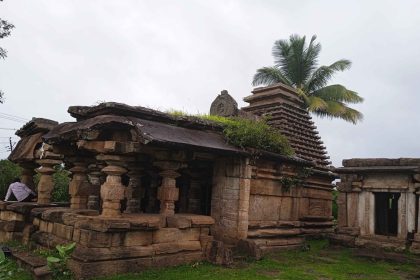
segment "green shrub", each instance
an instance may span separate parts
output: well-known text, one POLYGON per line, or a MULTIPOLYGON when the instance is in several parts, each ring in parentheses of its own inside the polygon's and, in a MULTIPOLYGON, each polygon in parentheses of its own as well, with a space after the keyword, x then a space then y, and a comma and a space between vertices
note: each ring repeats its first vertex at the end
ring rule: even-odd
POLYGON ((262 119, 256 121, 248 119, 238 118, 227 118, 218 116, 204 115, 200 117, 220 124, 223 128, 223 133, 227 140, 227 142, 235 146, 243 148, 253 148, 263 150, 288 156, 290 156, 294 153, 286 137, 284 136, 277 130, 268 125, 266 119, 262 119))
MULTIPOLYGON (((52 175, 54 184, 54 188, 52 192, 51 197, 52 202, 69 202, 70 200, 70 196, 68 191, 69 189, 70 177, 69 179, 70 172, 66 170, 65 170, 63 165, 56 165, 55 167, 54 165, 55 173, 52 175)), ((40 174, 36 174, 35 177, 35 184, 38 185, 40 174)))
POLYGON ((16 164, 8 160, 0 160, 0 200, 3 200, 5 196, 9 186, 12 182, 14 178, 20 177, 21 173, 21 168, 16 164))
POLYGON ((64 166, 60 165, 58 165, 53 168, 57 171, 53 174, 54 188, 52 194, 52 201, 55 202, 69 202, 70 200, 69 189, 70 177, 69 179, 70 172, 64 169, 64 166))
POLYGON ((69 279, 73 279, 71 271, 67 268, 67 262, 75 248, 76 244, 75 242, 69 244, 59 245, 56 246, 56 252, 52 252, 47 258, 48 265, 51 270, 53 275, 53 279, 62 280, 69 279))

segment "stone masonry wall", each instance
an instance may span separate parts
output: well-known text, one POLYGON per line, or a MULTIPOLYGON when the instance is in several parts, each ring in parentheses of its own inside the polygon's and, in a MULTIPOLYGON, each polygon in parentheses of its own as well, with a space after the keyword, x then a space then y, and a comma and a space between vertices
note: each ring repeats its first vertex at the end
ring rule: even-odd
POLYGON ((252 168, 247 158, 235 158, 221 158, 215 162, 214 167, 213 183, 211 209, 211 215, 215 220, 215 224, 212 230, 212 235, 218 240, 234 245, 240 240, 247 237, 248 225, 249 197, 251 172, 252 168))

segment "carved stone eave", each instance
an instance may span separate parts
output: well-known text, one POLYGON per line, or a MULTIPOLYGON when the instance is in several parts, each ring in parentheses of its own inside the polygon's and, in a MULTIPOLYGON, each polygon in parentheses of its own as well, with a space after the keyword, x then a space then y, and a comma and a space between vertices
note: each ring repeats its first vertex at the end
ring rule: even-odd
POLYGON ((119 141, 94 141, 80 140, 76 142, 79 149, 89 151, 89 152, 109 154, 109 153, 122 154, 128 154, 139 153, 141 150, 141 143, 128 141, 123 142, 119 141))

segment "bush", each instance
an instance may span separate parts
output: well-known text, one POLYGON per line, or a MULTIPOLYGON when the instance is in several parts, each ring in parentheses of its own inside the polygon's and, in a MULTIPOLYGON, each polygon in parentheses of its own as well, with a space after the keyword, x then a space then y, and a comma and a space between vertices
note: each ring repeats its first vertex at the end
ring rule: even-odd
POLYGON ((223 126, 223 133, 227 140, 227 142, 235 146, 243 148, 253 148, 289 156, 293 155, 294 152, 285 136, 284 136, 277 130, 268 125, 265 119, 254 121, 254 120, 238 118, 227 118, 218 116, 204 115, 201 118, 213 121, 223 126))
POLYGON ((9 186, 12 182, 14 178, 20 177, 21 173, 21 168, 16 164, 8 160, 0 160, 0 200, 3 200, 7 192, 9 186))
MULTIPOLYGON (((66 171, 62 165, 58 165, 53 168, 57 171, 53 174, 54 188, 52 195, 52 201, 57 202, 66 202, 70 201, 70 197, 68 192, 68 188, 70 180, 69 176, 70 172, 66 171)), ((0 200, 3 200, 7 192, 8 187, 12 182, 14 178, 20 178, 22 169, 16 164, 8 160, 0 160, 0 200)), ((39 174, 34 176, 35 185, 37 185, 39 181, 39 174)))
MULTIPOLYGON (((51 176, 53 176, 54 188, 51 195, 51 201, 54 202, 69 202, 70 200, 70 196, 68 192, 70 177, 69 179, 70 172, 64 169, 64 165, 55 165, 54 168, 56 172, 51 176)), ((35 184, 38 185, 40 174, 35 175, 35 184)))
POLYGON ((69 202, 70 200, 69 189, 70 177, 69 179, 70 172, 64 169, 64 166, 60 165, 56 165, 54 169, 57 171, 53 174, 54 188, 52 194, 52 201, 55 202, 69 202))

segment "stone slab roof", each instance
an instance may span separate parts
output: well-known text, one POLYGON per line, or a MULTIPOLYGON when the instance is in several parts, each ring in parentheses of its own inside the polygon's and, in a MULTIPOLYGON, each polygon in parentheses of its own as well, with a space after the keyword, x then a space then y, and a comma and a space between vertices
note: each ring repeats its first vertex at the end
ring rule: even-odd
POLYGON ((34 118, 22 126, 15 134, 21 138, 9 156, 8 159, 13 162, 18 163, 31 162, 35 160, 35 150, 43 143, 42 136, 43 135, 58 125, 58 122, 52 120, 41 118, 34 118))
POLYGON ((99 115, 94 117, 76 122, 63 123, 59 125, 47 134, 42 137, 46 143, 53 144, 62 141, 72 141, 80 139, 80 135, 87 134, 91 131, 106 128, 118 127, 118 129, 135 129, 138 138, 137 141, 146 144, 156 144, 184 146, 193 147, 197 149, 206 149, 224 151, 236 153, 244 153, 244 151, 227 143, 222 135, 216 131, 208 130, 200 130, 182 127, 155 121, 146 120, 128 116, 104 115, 99 115))
POLYGON ((343 167, 336 168, 336 172, 339 173, 385 173, 389 172, 398 173, 403 173, 410 172, 408 173, 420 172, 420 158, 364 158, 366 159, 358 158, 348 159, 343 160, 343 167))
POLYGON ((81 140, 95 140, 89 138, 93 130, 99 130, 109 128, 125 129, 129 130, 133 129, 137 132, 137 137, 136 141, 146 145, 151 144, 161 145, 171 147, 180 147, 197 150, 204 150, 225 153, 248 155, 257 153, 262 156, 276 160, 296 162, 306 166, 313 166, 311 162, 295 157, 288 157, 277 154, 264 151, 258 151, 251 149, 245 150, 227 143, 222 133, 222 127, 216 123, 196 117, 186 116, 173 116, 169 114, 139 106, 131 106, 119 103, 104 103, 97 106, 73 106, 68 109, 69 113, 79 121, 75 122, 69 122, 60 124, 43 136, 44 141, 49 144, 81 140))

